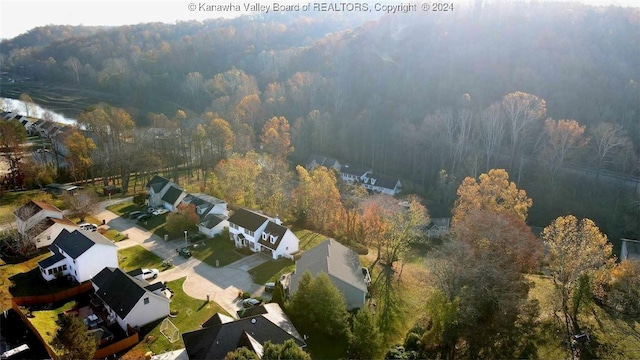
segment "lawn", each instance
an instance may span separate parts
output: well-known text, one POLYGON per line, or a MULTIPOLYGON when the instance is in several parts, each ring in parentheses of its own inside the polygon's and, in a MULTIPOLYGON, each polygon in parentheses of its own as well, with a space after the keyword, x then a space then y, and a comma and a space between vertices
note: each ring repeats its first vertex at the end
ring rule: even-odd
MULTIPOLYGON (((10 285, 16 285, 11 291, 15 293, 18 292, 26 291, 31 288, 47 289, 42 282, 37 285, 27 287, 23 281, 32 277, 25 275, 36 268, 35 272, 39 274, 37 270, 37 263, 50 256, 50 253, 45 253, 28 260, 15 264, 5 264, 0 266, 0 312, 11 308, 11 299, 13 296, 10 290, 10 285)), ((45 281, 40 276, 40 280, 45 281)))
MULTIPOLYGON (((46 310, 32 311, 32 317, 28 318, 32 324, 37 330, 47 344, 51 344, 55 336, 57 329, 56 321, 58 320, 58 315, 67 310, 71 309, 75 306, 76 302, 75 300, 68 302, 57 308, 52 310, 46 310)), ((51 348, 55 351, 52 345, 51 348)))
POLYGON ((216 236, 215 238, 202 241, 203 245, 191 246, 192 255, 198 259, 214 267, 218 266, 222 267, 242 258, 242 255, 236 252, 234 242, 223 236, 216 236), (215 263, 219 260, 219 264, 215 263))
POLYGON ((314 232, 310 230, 302 229, 292 229, 292 230, 298 238, 300 240, 299 244, 299 248, 302 252, 310 249, 329 238, 324 235, 314 232))
POLYGON ((110 229, 104 232, 100 229, 97 231, 100 231, 102 235, 111 240, 115 242, 118 242, 123 240, 128 239, 128 236, 124 235, 118 231, 114 229, 110 229))
MULTIPOLYGON (((230 315, 214 302, 209 302, 192 298, 185 294, 182 288, 185 278, 181 278, 170 282, 167 285, 174 293, 171 303, 172 312, 178 311, 175 317, 170 318, 171 322, 179 329, 180 333, 199 329, 202 324, 217 312, 228 315, 230 315)), ((150 351, 156 354, 162 353, 183 348, 184 346, 181 338, 174 343, 170 343, 165 336, 160 333, 161 320, 142 327, 140 335, 142 341, 127 353, 123 355, 122 359, 137 359, 144 358, 144 354, 150 351)))
POLYGON ((139 268, 156 268, 160 270, 164 270, 167 268, 162 265, 164 260, 158 256, 139 245, 118 250, 118 257, 119 267, 125 271, 130 271, 139 268))
POLYGON ((0 223, 5 223, 14 221, 14 217, 13 212, 17 206, 26 203, 30 200, 42 201, 53 205, 63 210, 66 208, 64 202, 61 198, 55 197, 41 190, 27 190, 29 191, 5 192, 0 196, 0 223))
POLYGON ((285 273, 292 272, 295 270, 295 263, 288 259, 281 259, 276 261, 268 261, 249 270, 249 274, 252 276, 253 280, 256 284, 264 284, 267 282, 274 282, 279 279, 281 275, 285 273))
POLYGON ((135 211, 143 211, 147 208, 144 206, 139 206, 135 204, 132 202, 123 202, 108 206, 107 205, 106 209, 120 216, 122 216, 126 217, 130 212, 135 211))

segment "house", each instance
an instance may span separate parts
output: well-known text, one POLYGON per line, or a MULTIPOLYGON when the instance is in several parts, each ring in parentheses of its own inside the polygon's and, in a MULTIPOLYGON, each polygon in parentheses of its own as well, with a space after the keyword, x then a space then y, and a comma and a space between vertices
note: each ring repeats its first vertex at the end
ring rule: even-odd
POLYGON ((238 248, 247 247, 254 252, 263 252, 269 255, 274 259, 282 257, 292 258, 294 253, 298 252, 299 240, 295 234, 287 228, 281 225, 281 221, 277 217, 273 219, 253 211, 242 208, 235 211, 228 221, 230 237, 238 248))
POLYGON ((621 238, 621 250, 620 259, 621 261, 628 260, 633 260, 640 261, 640 240, 635 240, 621 238))
POLYGON ((430 223, 425 226, 424 230, 429 238, 440 237, 448 234, 450 230, 451 215, 451 211, 449 207, 443 204, 427 204, 427 208, 430 220, 430 223))
POLYGON ((400 180, 394 177, 377 174, 370 170, 344 165, 340 171, 342 179, 347 182, 353 184, 359 184, 371 191, 392 195, 396 195, 401 192, 402 186, 400 180))
POLYGON ((170 315, 170 299, 163 294, 164 286, 161 282, 151 284, 138 280, 127 274, 122 270, 116 267, 105 267, 91 279, 95 294, 101 301, 111 323, 116 322, 126 332, 128 327, 140 327, 170 315))
POLYGON ((223 359, 229 351, 233 351, 240 347, 245 347, 257 353, 261 358, 263 346, 267 341, 277 344, 281 344, 290 339, 294 340, 299 347, 306 347, 305 342, 278 304, 270 303, 248 310, 246 314, 239 319, 235 320, 225 315, 217 314, 205 322, 199 330, 183 333, 182 337, 189 359, 223 359))
POLYGON ((41 274, 46 281, 50 281, 59 276, 69 276, 77 282, 81 283, 89 280, 93 277, 105 267, 118 267, 117 247, 114 243, 97 232, 91 232, 76 230, 70 232, 63 228, 60 233, 53 242, 49 248, 51 256, 39 262, 38 264, 41 274))
POLYGON ((359 259, 357 253, 333 239, 328 239, 303 253, 300 259, 296 261, 296 269, 291 278, 290 288, 292 292, 298 290, 298 283, 305 271, 309 271, 314 277, 322 273, 328 274, 331 281, 341 292, 345 298, 348 310, 364 307, 367 291, 367 284, 365 279, 367 274, 360 265, 359 259))
POLYGON ((35 243, 37 249, 50 246, 63 230, 70 232, 79 229, 77 224, 65 217, 61 219, 48 217, 38 223, 29 231, 35 243))
POLYGON ((341 169, 341 165, 337 159, 332 158, 323 156, 315 155, 311 155, 305 164, 306 170, 310 170, 317 166, 323 166, 329 169, 333 168, 338 171, 342 170, 341 169))
POLYGON ((71 232, 79 227, 71 221, 63 216, 63 212, 53 205, 37 201, 31 201, 19 208, 14 213, 18 232, 23 236, 33 241, 33 245, 38 249, 51 245, 63 228, 71 232))
POLYGON ((223 230, 229 226, 227 220, 228 216, 227 203, 224 201, 209 195, 197 193, 199 194, 188 194, 183 198, 182 203, 193 204, 196 208, 196 213, 198 214, 199 218, 198 228, 200 232, 210 237, 220 234, 223 230))
POLYGON ((171 211, 176 211, 178 206, 186 196, 188 194, 184 190, 177 185, 171 182, 167 179, 156 175, 151 179, 147 185, 147 188, 149 196, 149 200, 148 202, 149 206, 159 206, 171 211))
POLYGON ((365 169, 354 167, 348 165, 344 165, 340 170, 342 179, 349 183, 355 183, 360 182, 361 178, 367 173, 367 170, 365 169))

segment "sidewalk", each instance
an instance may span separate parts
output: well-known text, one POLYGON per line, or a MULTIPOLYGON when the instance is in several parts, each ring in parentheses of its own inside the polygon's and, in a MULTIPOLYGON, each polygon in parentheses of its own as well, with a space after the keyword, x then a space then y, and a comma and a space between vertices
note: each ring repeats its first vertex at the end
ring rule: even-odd
MULTIPOLYGON (((189 296, 203 300, 209 299, 216 302, 232 316, 236 318, 236 312, 242 308, 238 295, 238 291, 248 291, 253 294, 261 291, 262 287, 254 283, 250 275, 246 271, 230 267, 215 268, 195 258, 184 259, 176 253, 176 242, 166 242, 159 237, 138 226, 135 221, 119 217, 114 213, 105 209, 106 205, 101 207, 100 212, 95 216, 100 220, 104 220, 107 226, 129 236, 128 240, 124 240, 116 243, 119 248, 125 248, 140 245, 163 259, 172 261, 174 267, 159 274, 157 281, 170 281, 185 277, 186 279, 183 285, 183 289, 189 296)), ((128 201, 126 198, 118 201, 128 201)))

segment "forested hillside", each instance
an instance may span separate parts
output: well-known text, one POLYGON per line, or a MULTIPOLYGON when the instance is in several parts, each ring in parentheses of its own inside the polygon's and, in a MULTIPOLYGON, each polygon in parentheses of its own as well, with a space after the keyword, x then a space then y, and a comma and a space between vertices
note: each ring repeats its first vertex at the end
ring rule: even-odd
MULTIPOLYGON (((509 3, 470 9, 458 8, 448 13, 422 13, 389 15, 378 19, 320 14, 292 14, 220 20, 127 26, 83 35, 70 31, 47 42, 31 33, 2 43, 2 71, 51 83, 125 95, 145 112, 133 116, 137 126, 159 125, 158 114, 145 116, 146 112, 160 112, 144 106, 160 98, 184 110, 189 118, 222 118, 229 122, 234 133, 253 130, 253 146, 266 120, 283 115, 292 126, 293 160, 300 163, 312 152, 335 157, 345 162, 401 177, 407 191, 423 193, 429 200, 451 205, 460 180, 467 175, 475 176, 491 168, 502 167, 535 199, 529 218, 533 225, 544 226, 560 214, 570 213, 595 219, 612 238, 638 235, 637 182, 623 177, 638 177, 640 49, 640 10, 617 7, 597 8, 584 5, 551 3, 537 4, 509 3)), ((242 153, 251 147, 232 149, 242 153)))

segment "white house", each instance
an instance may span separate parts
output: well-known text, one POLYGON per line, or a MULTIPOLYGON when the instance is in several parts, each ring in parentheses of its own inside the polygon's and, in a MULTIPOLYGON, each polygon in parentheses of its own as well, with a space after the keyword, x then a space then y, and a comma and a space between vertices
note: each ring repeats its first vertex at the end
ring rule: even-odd
POLYGON ((223 230, 229 226, 227 221, 228 215, 227 203, 224 201, 209 195, 197 193, 199 194, 188 194, 182 199, 182 203, 193 204, 196 208, 196 213, 198 214, 199 218, 198 228, 200 232, 210 237, 220 234, 223 230))
POLYGON ((240 208, 228 219, 230 237, 235 243, 236 247, 247 247, 254 252, 263 252, 270 255, 274 260, 283 257, 292 258, 293 254, 299 250, 299 239, 287 228, 281 225, 280 221, 277 217, 273 219, 258 213, 246 209, 240 208))
POLYGON ((105 267, 118 267, 117 247, 114 243, 97 232, 91 232, 76 230, 70 232, 63 228, 60 233, 48 249, 51 251, 52 256, 39 262, 38 265, 43 277, 46 281, 50 281, 60 276, 68 276, 80 283, 89 280, 93 277, 105 267))
POLYGON ((22 233, 30 230, 39 223, 48 218, 62 219, 64 217, 62 211, 53 205, 37 201, 30 201, 13 212, 14 214, 18 231, 22 233))
POLYGON ((633 240, 629 239, 621 238, 621 252, 620 259, 621 261, 628 260, 640 260, 640 240, 633 240))
POLYGON ((340 172, 342 166, 337 159, 332 158, 324 156, 315 155, 311 155, 304 166, 309 170, 310 170, 317 166, 324 166, 330 169, 332 168, 340 172))
POLYGON ((50 246, 59 235, 63 229, 69 232, 72 232, 79 229, 77 224, 74 223, 65 217, 61 219, 55 218, 47 218, 43 220, 31 229, 45 229, 38 234, 34 236, 35 246, 39 249, 43 247, 50 246))
POLYGON ((103 303, 109 323, 117 322, 122 329, 127 331, 127 325, 134 327, 139 327, 170 315, 170 299, 163 295, 162 291, 165 287, 160 282, 152 284, 135 279, 117 267, 105 267, 91 279, 95 294, 103 303))
POLYGON ((401 192, 402 186, 400 180, 394 177, 376 174, 372 171, 347 165, 341 167, 340 173, 343 180, 349 183, 357 183, 369 190, 390 195, 396 195, 401 192))
POLYGON ((347 310, 364 307, 367 291, 368 271, 364 271, 360 264, 358 255, 352 250, 333 239, 327 239, 327 240, 304 252, 299 260, 296 261, 296 269, 291 278, 290 288, 292 292, 298 290, 298 283, 305 271, 309 271, 314 277, 322 273, 327 273, 331 281, 342 293, 347 303, 347 310))

